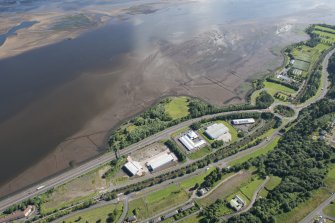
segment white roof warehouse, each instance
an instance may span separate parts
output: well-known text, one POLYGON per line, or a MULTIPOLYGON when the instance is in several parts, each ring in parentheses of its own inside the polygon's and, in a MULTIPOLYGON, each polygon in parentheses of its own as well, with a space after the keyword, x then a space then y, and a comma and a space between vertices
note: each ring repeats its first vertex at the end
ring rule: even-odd
POLYGON ((236 125, 251 124, 255 123, 255 120, 253 118, 249 118, 247 119, 238 119, 232 120, 232 124, 236 125))
POLYGON ((185 146, 187 150, 191 151, 197 148, 199 148, 206 143, 205 141, 199 138, 197 134, 193 131, 189 131, 188 133, 183 136, 179 138, 179 141, 185 146))
POLYGON ((216 139, 225 134, 229 132, 229 130, 224 124, 220 123, 216 123, 212 125, 207 127, 205 133, 212 139, 216 139))
POLYGON ((173 155, 169 153, 164 153, 157 156, 155 157, 151 160, 147 162, 147 166, 149 169, 149 170, 153 171, 160 167, 165 165, 166 164, 173 162, 175 160, 173 155))

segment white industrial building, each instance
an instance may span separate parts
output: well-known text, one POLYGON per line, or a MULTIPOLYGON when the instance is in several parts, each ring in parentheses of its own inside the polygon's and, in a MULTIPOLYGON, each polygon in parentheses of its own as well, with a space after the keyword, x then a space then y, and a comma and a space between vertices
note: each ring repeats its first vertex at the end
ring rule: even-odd
POLYGON ((142 165, 138 162, 131 160, 130 156, 129 158, 128 156, 128 161, 124 166, 125 169, 133 176, 137 175, 140 176, 143 174, 143 169, 142 165))
POLYGON ((179 141, 185 146, 188 151, 193 151, 191 150, 197 149, 207 143, 202 139, 199 138, 197 134, 193 131, 188 131, 186 134, 179 138, 179 141))
POLYGON ((214 123, 206 128, 205 132, 208 137, 212 139, 223 140, 221 141, 227 142, 231 141, 231 134, 229 133, 229 129, 222 123, 214 123))
POLYGON ((170 153, 165 152, 167 153, 162 153, 155 157, 154 157, 146 163, 147 166, 149 170, 153 171, 165 165, 174 161, 176 161, 175 160, 174 156, 170 153))
POLYGON ((249 118, 247 119, 238 119, 232 120, 232 124, 236 125, 251 124, 255 123, 255 120, 253 118, 249 118))

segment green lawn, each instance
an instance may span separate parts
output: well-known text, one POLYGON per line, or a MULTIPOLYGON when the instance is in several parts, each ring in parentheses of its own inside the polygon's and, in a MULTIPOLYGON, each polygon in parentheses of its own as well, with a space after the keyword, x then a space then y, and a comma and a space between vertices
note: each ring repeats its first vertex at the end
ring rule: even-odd
POLYGON ((143 197, 130 201, 129 204, 128 215, 132 214, 133 210, 136 210, 138 219, 141 220, 148 218, 165 210, 187 201, 189 197, 185 190, 176 185, 173 185, 166 188, 152 193, 145 197, 143 197))
POLYGON ((114 204, 105 205, 105 206, 88 210, 74 215, 62 221, 59 221, 59 223, 62 222, 68 223, 73 222, 81 223, 90 222, 96 222, 100 219, 102 222, 106 222, 106 218, 107 219, 109 214, 113 213, 114 209, 117 208, 117 214, 116 219, 118 219, 122 213, 123 204, 119 203, 117 206, 114 204))
POLYGON ((260 149, 259 149, 252 153, 238 159, 233 161, 229 162, 229 165, 232 166, 243 163, 247 161, 252 158, 259 157, 257 156, 263 155, 274 149, 276 145, 277 145, 280 138, 281 137, 276 137, 275 139, 271 141, 268 145, 260 149))
POLYGON ((264 179, 262 179, 258 177, 254 178, 253 179, 251 182, 244 186, 240 188, 240 191, 250 200, 251 200, 258 187, 264 182, 264 179))
POLYGON ((177 119, 182 118, 188 115, 189 115, 188 106, 188 98, 186 97, 174 97, 176 98, 172 98, 170 102, 165 105, 166 112, 167 112, 172 119, 177 119))
POLYGON ((335 218, 335 203, 331 204, 328 206, 323 210, 325 214, 331 217, 335 218))
POLYGON ((207 146, 204 147, 194 152, 187 154, 187 156, 188 158, 193 160, 198 159, 203 157, 211 152, 211 149, 207 146))
POLYGON ((296 91, 294 89, 284 86, 283 85, 271 82, 265 81, 264 84, 265 87, 263 88, 266 88, 267 92, 273 96, 276 92, 281 91, 285 93, 292 94, 296 93, 296 91))
POLYGON ((280 184, 282 180, 280 177, 274 176, 270 176, 270 179, 265 186, 266 189, 268 190, 272 190, 280 184))

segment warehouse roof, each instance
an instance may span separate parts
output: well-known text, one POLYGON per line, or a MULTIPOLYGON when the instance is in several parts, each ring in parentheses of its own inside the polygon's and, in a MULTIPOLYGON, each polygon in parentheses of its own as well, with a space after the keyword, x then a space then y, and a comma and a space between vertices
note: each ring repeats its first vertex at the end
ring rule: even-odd
POLYGON ((142 167, 138 162, 134 161, 129 161, 123 166, 133 175, 139 174, 140 175, 139 173, 142 168, 142 167))
POLYGON ((224 134, 228 133, 229 131, 229 130, 224 124, 220 123, 215 123, 212 125, 207 127, 206 130, 206 134, 212 139, 216 139, 223 135, 224 134))
POLYGON ((232 120, 232 122, 234 125, 247 124, 251 124, 255 122, 256 121, 252 118, 247 118, 249 119, 238 119, 232 120))
POLYGON ((154 170, 170 162, 174 161, 174 158, 172 154, 166 153, 162 153, 162 154, 153 158, 152 160, 148 161, 147 166, 152 170, 154 170))

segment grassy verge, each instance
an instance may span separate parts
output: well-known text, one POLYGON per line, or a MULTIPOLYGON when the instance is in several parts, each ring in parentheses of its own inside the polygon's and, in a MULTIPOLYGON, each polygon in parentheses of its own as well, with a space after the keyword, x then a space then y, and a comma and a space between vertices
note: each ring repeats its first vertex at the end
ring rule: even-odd
POLYGON ((207 146, 204 147, 194 152, 187 154, 187 156, 188 158, 193 160, 198 159, 203 157, 211 152, 211 149, 207 146))

